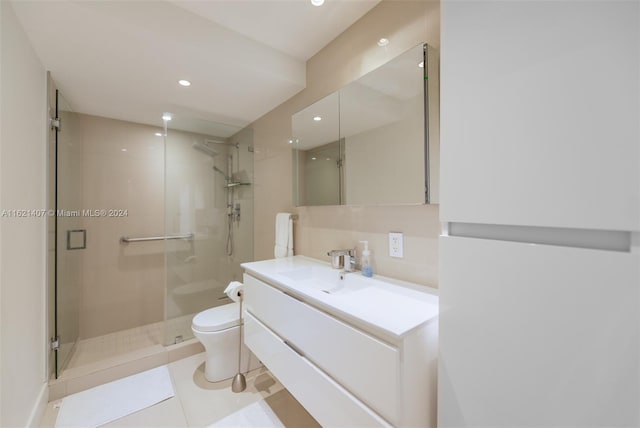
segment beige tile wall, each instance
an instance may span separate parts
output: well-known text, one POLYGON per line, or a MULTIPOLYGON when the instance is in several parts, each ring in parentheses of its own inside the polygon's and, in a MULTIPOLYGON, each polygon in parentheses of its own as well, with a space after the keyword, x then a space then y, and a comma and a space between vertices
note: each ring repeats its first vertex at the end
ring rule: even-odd
POLYGON ((83 207, 87 209, 127 209, 127 215, 123 217, 82 217, 83 225, 87 230, 87 249, 82 251, 83 275, 81 287, 80 322, 80 338, 87 338, 164 320, 164 242, 153 242, 123 245, 119 241, 121 236, 141 237, 164 235, 164 138, 153 135, 160 129, 150 126, 86 115, 78 115, 81 123, 83 148, 82 177, 83 207))
POLYGON ((295 227, 295 253, 328 260, 325 254, 329 249, 354 246, 358 240, 366 239, 370 241, 377 273, 427 285, 437 286, 437 237, 439 233, 438 206, 396 206, 320 207, 294 208, 292 202, 291 147, 288 143, 291 133, 291 115, 381 65, 412 47, 424 42, 439 48, 439 33, 440 9, 438 1, 412 1, 384 0, 367 14, 309 60, 307 64, 307 87, 296 95, 252 124, 255 148, 255 258, 259 260, 273 257, 275 213, 282 211, 296 211, 301 215, 295 227), (405 233, 404 259, 393 259, 388 256, 387 235, 391 230, 405 233), (381 36, 391 40, 386 48, 379 48, 376 43, 381 36))
MULTIPOLYGON (((154 134, 162 130, 157 127, 99 117, 79 114, 78 119, 81 130, 81 183, 67 183, 66 186, 82 193, 82 207, 86 209, 127 209, 125 217, 81 217, 82 227, 87 228, 87 249, 73 254, 81 257, 80 306, 79 312, 80 338, 85 339, 160 321, 195 313, 229 301, 218 300, 227 284, 232 280, 241 279, 240 263, 251 260, 253 231, 253 186, 234 187, 234 202, 241 205, 241 221, 233 225, 234 255, 226 255, 227 217, 225 179, 211 168, 214 164, 223 171, 227 171, 227 155, 233 155, 233 179, 253 183, 253 153, 249 151, 252 141, 251 129, 243 130, 229 139, 240 144, 239 148, 221 145, 215 148, 221 153, 214 158, 193 149, 192 145, 215 137, 169 129, 166 146, 163 138, 154 134), (168 235, 194 233, 193 241, 179 240, 120 244, 120 236, 140 237, 168 235)), ((171 344, 175 336, 191 337, 190 322, 177 330, 168 329, 171 344)))

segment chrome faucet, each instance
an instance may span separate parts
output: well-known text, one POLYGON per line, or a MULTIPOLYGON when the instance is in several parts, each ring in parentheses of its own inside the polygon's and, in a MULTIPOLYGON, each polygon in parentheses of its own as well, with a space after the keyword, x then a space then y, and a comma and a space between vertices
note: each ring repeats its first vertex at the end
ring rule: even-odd
POLYGON ((331 259, 332 268, 337 269, 342 269, 344 266, 344 256, 348 254, 348 250, 332 250, 328 252, 327 251, 327 255, 332 258, 331 259))
POLYGON ((331 250, 326 254, 332 258, 332 268, 337 269, 344 269, 344 272, 353 272, 358 262, 357 257, 357 247, 351 249, 331 250))
POLYGON ((356 270, 356 267, 358 263, 357 254, 357 248, 353 248, 355 249, 349 250, 349 254, 344 256, 344 272, 352 272, 356 270))

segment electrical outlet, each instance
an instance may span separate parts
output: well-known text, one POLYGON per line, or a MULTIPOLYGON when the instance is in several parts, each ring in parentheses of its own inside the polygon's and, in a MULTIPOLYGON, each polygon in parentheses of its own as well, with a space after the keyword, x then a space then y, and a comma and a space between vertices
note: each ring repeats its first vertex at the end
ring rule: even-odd
POLYGON ((403 258, 403 234, 396 232, 390 232, 389 235, 389 253, 390 257, 399 258, 403 258))

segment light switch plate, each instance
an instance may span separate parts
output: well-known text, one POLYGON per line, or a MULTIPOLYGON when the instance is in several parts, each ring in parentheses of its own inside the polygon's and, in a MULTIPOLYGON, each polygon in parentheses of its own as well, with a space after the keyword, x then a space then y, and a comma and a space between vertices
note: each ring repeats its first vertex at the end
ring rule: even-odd
POLYGON ((398 232, 389 232, 389 253, 390 257, 403 258, 403 234, 398 232))

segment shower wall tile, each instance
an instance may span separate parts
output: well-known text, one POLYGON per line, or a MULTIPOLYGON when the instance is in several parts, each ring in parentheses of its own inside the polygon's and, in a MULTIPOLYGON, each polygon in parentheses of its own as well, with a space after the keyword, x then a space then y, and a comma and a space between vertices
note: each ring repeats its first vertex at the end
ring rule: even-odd
MULTIPOLYGON (((82 227, 87 229, 87 249, 77 253, 82 259, 80 319, 80 338, 89 338, 177 317, 187 316, 226 302, 218 300, 228 282, 241 277, 239 263, 252 259, 253 221, 253 186, 242 186, 234 189, 235 202, 241 205, 241 221, 233 225, 234 255, 226 255, 227 217, 227 195, 225 177, 212 169, 213 165, 226 172, 228 156, 233 156, 234 180, 253 183, 252 130, 244 130, 232 137, 239 147, 221 145, 215 149, 220 153, 213 158, 193 149, 193 145, 213 137, 169 129, 167 139, 155 136, 157 127, 86 115, 78 115, 82 130, 81 182, 82 207, 91 210, 126 210, 126 216, 82 216, 82 227), (122 244, 119 237, 163 236, 168 235, 193 233, 193 241, 146 242, 122 244)), ((180 332, 171 330, 173 336, 191 337, 189 321, 180 332)))
POLYGON ((83 226, 87 231, 87 249, 82 251, 83 275, 81 289, 80 322, 80 338, 89 338, 160 321, 164 319, 164 242, 120 244, 120 236, 156 236, 164 234, 164 143, 162 138, 155 136, 156 127, 80 114, 83 132, 83 179, 82 196, 83 208, 91 210, 126 210, 126 216, 83 216, 83 226))

